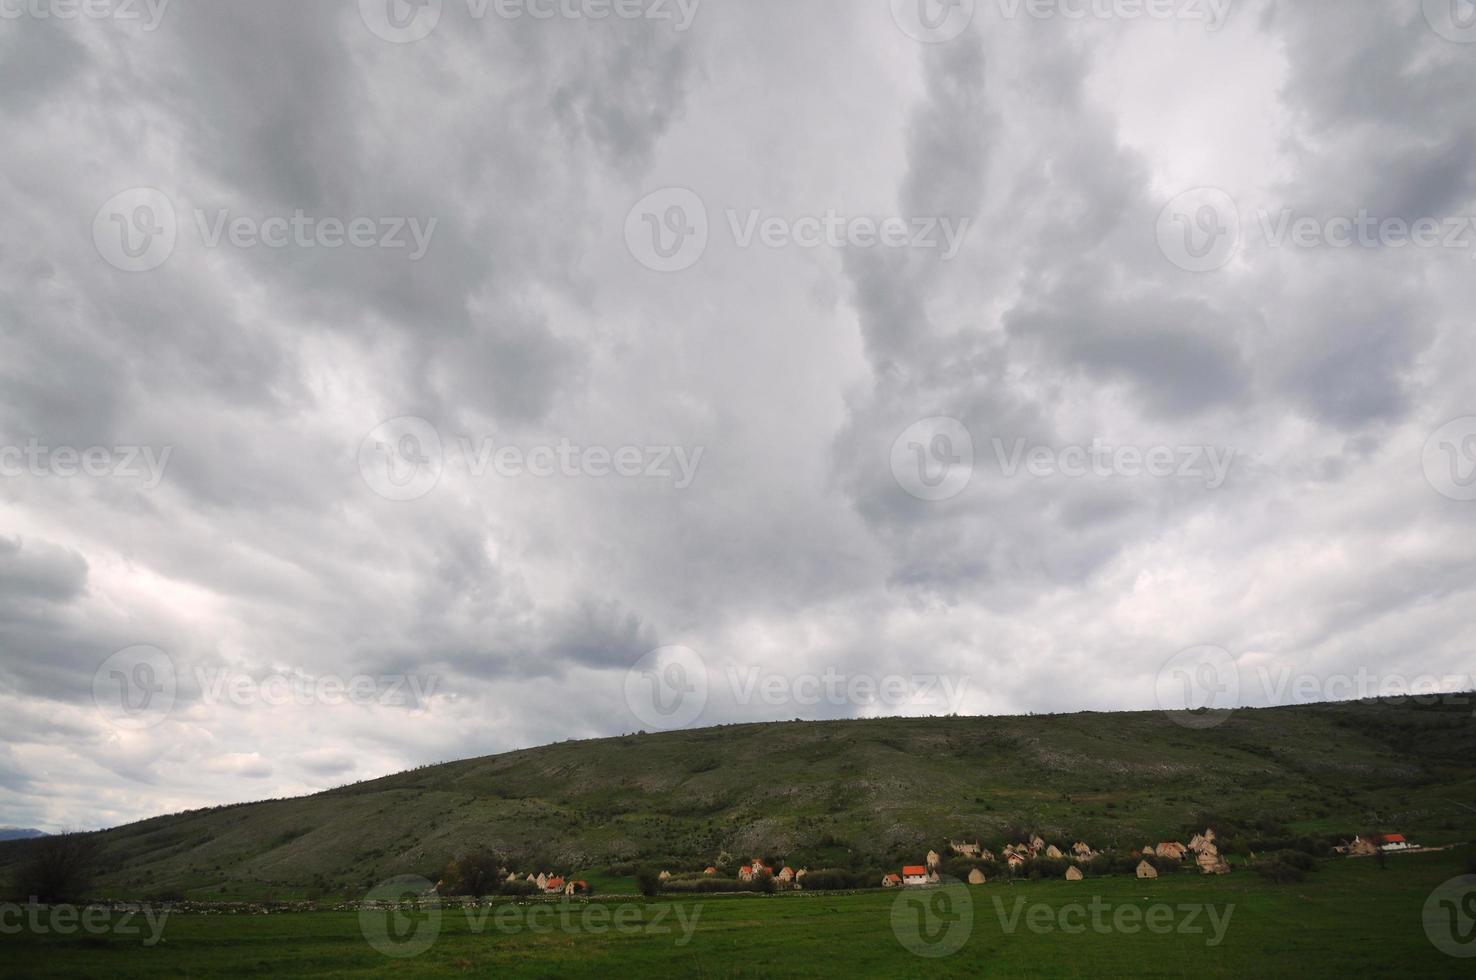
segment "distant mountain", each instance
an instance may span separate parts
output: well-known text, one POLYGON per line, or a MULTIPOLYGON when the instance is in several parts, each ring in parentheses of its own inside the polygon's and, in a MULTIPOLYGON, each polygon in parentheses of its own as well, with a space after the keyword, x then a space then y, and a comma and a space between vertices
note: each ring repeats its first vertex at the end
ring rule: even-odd
POLYGON ((46 832, 31 828, 23 828, 5 827, 0 829, 0 841, 29 839, 38 837, 47 836, 46 832))
MULTIPOLYGON (((1122 849, 1188 836, 1207 824, 1250 841, 1284 834, 1404 833, 1425 844, 1476 839, 1476 729, 1469 695, 1235 711, 1222 725, 1155 712, 1017 717, 952 717, 754 724, 566 743, 429 767, 310 796, 173 814, 97 833, 98 891, 119 898, 183 892, 192 897, 342 894, 406 872, 435 879, 452 856, 473 846, 495 849, 517 868, 591 872, 634 861, 698 870, 725 852, 735 860, 757 855, 801 866, 891 867, 916 861, 951 838, 981 841, 993 850, 1031 830, 1052 838, 1122 849)), ((25 853, 20 844, 0 842, 0 890, 25 853)))

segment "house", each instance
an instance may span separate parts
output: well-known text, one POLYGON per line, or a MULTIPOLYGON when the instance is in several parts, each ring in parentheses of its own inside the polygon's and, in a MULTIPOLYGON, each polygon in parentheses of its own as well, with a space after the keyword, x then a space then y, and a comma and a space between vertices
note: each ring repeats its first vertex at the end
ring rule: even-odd
POLYGON ((1136 877, 1140 879, 1153 879, 1158 877, 1158 873, 1155 867, 1145 859, 1138 864, 1136 871, 1136 877))
POLYGON ((756 860, 752 863, 741 866, 739 870, 739 879, 743 881, 751 881, 757 878, 773 876, 773 869, 756 860))
POLYGON ((1356 836, 1349 848, 1349 852, 1350 856, 1367 856, 1375 854, 1379 848, 1370 840, 1365 840, 1360 836, 1356 836))
POLYGON ((1147 856, 1156 856, 1155 848, 1151 845, 1146 845, 1140 853, 1147 856))
POLYGON ((549 894, 562 894, 565 890, 565 880, 561 877, 551 877, 546 880, 543 890, 549 894))
POLYGON ((533 879, 540 890, 547 890, 548 876, 544 873, 539 873, 535 879, 533 879))
POLYGON ((663 881, 667 881, 671 879, 672 875, 668 870, 663 870, 658 876, 658 880, 663 881))
POLYGON ((1200 869, 1202 874, 1211 875, 1221 875, 1230 873, 1230 867, 1227 861, 1219 855, 1217 847, 1209 843, 1206 847, 1202 848, 1197 857, 1196 862, 1200 869))
POLYGON ((954 854, 960 856, 977 858, 981 857, 981 845, 977 842, 958 842, 950 840, 949 845, 954 854))
POLYGON ((969 872, 968 881, 969 885, 982 885, 986 883, 986 877, 980 869, 975 868, 969 872))
POLYGON ((1212 845, 1216 838, 1215 833, 1212 829, 1208 829, 1202 834, 1195 834, 1188 846, 1188 850, 1195 853, 1201 853, 1204 847, 1208 845, 1212 845))
POLYGON ((1016 869, 1022 867, 1026 862, 1026 858, 1022 853, 1015 852, 1009 854, 1007 858, 1008 866, 1012 869, 1016 869))
POLYGON ((795 873, 795 878, 796 882, 805 877, 807 873, 807 869, 801 869, 795 873))
POLYGON ((509 872, 506 881, 509 882, 515 882, 519 880, 516 872, 509 872))
POLYGON ((1054 845, 1049 845, 1046 850, 1046 856, 1049 858, 1058 859, 1062 859, 1066 856, 1054 845))
POLYGON ((1379 850, 1387 852, 1408 850, 1415 847, 1401 834, 1374 835, 1372 842, 1379 850))
POLYGON ((792 868, 785 866, 776 876, 776 880, 783 882, 789 882, 793 881, 795 877, 795 873, 792 868))
POLYGON ((882 887, 887 888, 902 886, 902 878, 896 874, 886 874, 882 880, 882 887))
POLYGON ((930 870, 937 869, 940 863, 941 857, 936 851, 930 850, 926 856, 926 865, 930 870))
POLYGON ((929 869, 924 865, 914 865, 912 866, 903 866, 902 875, 903 884, 909 886, 922 886, 930 883, 929 869))
POLYGON ((1187 848, 1183 844, 1175 842, 1164 842, 1157 845, 1156 850, 1156 854, 1161 857, 1166 857, 1173 860, 1182 861, 1187 853, 1187 848))
POLYGON ((568 896, 587 895, 591 894, 588 882, 581 880, 570 881, 565 885, 564 894, 568 896))
POLYGON ((709 866, 703 870, 703 875, 716 875, 718 872, 715 866, 709 866))
POLYGON ((1066 881, 1078 881, 1083 880, 1084 876, 1080 869, 1074 866, 1068 868, 1065 874, 1066 881))
POLYGON ((1032 835, 1029 842, 1029 852, 1032 857, 1045 847, 1045 841, 1039 835, 1032 835))
POLYGON ((1087 843, 1079 841, 1072 846, 1072 850, 1078 859, 1091 859, 1095 854, 1087 843))

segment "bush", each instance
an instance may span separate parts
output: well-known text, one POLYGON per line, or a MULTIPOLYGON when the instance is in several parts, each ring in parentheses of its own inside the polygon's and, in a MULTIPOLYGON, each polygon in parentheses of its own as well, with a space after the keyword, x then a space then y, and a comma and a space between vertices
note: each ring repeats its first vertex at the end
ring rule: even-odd
POLYGON ((649 866, 643 866, 637 870, 635 875, 637 887, 641 894, 647 897, 653 897, 661 893, 663 884, 656 869, 649 866))
POLYGON ((705 876, 698 878, 670 879, 661 886, 664 892, 680 893, 728 893, 745 892, 751 890, 750 884, 736 879, 713 876, 705 876))
POLYGON ((77 833, 38 838, 30 843, 16 874, 16 886, 22 895, 34 897, 40 902, 53 903, 84 899, 91 885, 96 853, 95 845, 89 836, 77 833))
POLYGON ((524 880, 503 881, 498 890, 499 895, 513 897, 525 897, 540 894, 537 883, 524 880))
POLYGON ((442 875, 442 893, 448 895, 481 897, 498 892, 504 881, 500 862, 496 855, 484 850, 470 851, 449 863, 442 875))
POLYGON ((875 881, 862 881, 858 875, 842 869, 831 868, 809 871, 800 883, 803 889, 809 891, 845 890, 863 887, 875 887, 881 885, 879 876, 875 881))
POLYGON ((1277 851, 1257 861, 1253 866, 1255 871, 1265 879, 1275 884, 1292 884, 1302 882, 1308 872, 1317 869, 1315 860, 1300 852, 1289 850, 1277 851))

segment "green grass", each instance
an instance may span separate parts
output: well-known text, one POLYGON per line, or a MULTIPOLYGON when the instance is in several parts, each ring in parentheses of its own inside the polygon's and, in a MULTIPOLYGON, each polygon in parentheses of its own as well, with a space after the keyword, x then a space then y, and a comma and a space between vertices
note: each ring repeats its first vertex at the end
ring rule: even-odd
POLYGON ((1183 873, 1148 882, 1125 878, 987 885, 969 890, 973 911, 969 940, 954 956, 925 960, 906 950, 891 928, 895 892, 706 898, 679 904, 694 927, 686 944, 669 900, 607 900, 650 928, 659 913, 669 935, 634 928, 594 933, 578 925, 587 905, 566 906, 574 927, 531 931, 525 927, 528 906, 508 905, 518 925, 500 930, 492 918, 481 930, 459 909, 443 909, 439 938, 423 955, 405 961, 382 956, 365 941, 355 912, 326 911, 262 916, 175 915, 164 925, 163 942, 152 948, 122 937, 62 937, 24 932, 1 941, 8 976, 129 977, 452 975, 581 978, 683 976, 706 977, 930 976, 1081 977, 1110 976, 1469 976, 1471 961, 1448 958, 1427 939, 1422 922, 1422 905, 1435 887, 1466 869, 1473 849, 1395 856, 1382 871, 1373 860, 1342 859, 1326 862, 1303 883, 1278 887, 1244 872, 1219 879, 1183 873), (999 914, 1043 906, 1053 922, 1067 906, 1087 906, 1095 900, 1106 924, 1124 908, 1171 907, 1174 924, 1203 926, 1203 934, 1113 930, 1080 934, 1031 931, 1026 910, 1010 932, 999 914), (1222 942, 1214 946, 1206 906, 1214 906, 1225 925, 1222 942), (1180 906, 1200 908, 1191 924, 1180 906))
MULTIPOLYGON (((574 742, 425 768, 311 796, 164 816, 97 834, 100 859, 96 896, 127 899, 178 892, 199 900, 331 897, 358 893, 395 874, 418 874, 435 881, 451 857, 470 848, 492 848, 521 871, 540 869, 590 878, 599 892, 630 886, 603 879, 602 870, 619 862, 648 861, 676 871, 700 869, 724 851, 739 860, 755 855, 801 867, 891 868, 953 837, 977 837, 993 845, 1012 827, 1123 850, 1186 834, 1212 817, 1271 821, 1299 833, 1346 834, 1399 830, 1428 845, 1476 840, 1476 731, 1470 696, 1429 705, 1399 700, 1237 711, 1223 726, 1201 731, 1180 726, 1159 712, 1014 717, 893 719, 751 725, 574 742)), ((24 850, 25 842, 0 843, 0 892, 24 850)))

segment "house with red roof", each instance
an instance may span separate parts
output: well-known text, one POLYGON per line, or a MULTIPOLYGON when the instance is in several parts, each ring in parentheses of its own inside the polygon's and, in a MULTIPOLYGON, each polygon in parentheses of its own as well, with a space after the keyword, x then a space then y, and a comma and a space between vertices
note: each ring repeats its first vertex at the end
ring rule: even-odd
POLYGON ((900 876, 896 874, 886 874, 882 881, 882 887, 888 888, 901 886, 903 882, 900 876))
POLYGON ((929 870, 925 865, 910 865, 903 867, 902 872, 903 884, 909 886, 918 886, 930 884, 929 870))
POLYGON ((1372 837, 1372 842, 1380 851, 1399 851, 1411 849, 1417 846, 1410 842, 1401 834, 1378 834, 1372 837))

